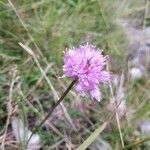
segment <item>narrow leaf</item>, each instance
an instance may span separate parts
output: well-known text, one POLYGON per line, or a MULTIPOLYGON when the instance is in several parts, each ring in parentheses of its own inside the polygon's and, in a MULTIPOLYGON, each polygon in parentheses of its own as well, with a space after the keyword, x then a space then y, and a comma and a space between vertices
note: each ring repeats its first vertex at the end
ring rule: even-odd
POLYGON ((77 149, 78 150, 84 150, 90 146, 90 145, 99 135, 106 127, 108 123, 108 122, 109 121, 105 122, 99 127, 85 140, 77 149))

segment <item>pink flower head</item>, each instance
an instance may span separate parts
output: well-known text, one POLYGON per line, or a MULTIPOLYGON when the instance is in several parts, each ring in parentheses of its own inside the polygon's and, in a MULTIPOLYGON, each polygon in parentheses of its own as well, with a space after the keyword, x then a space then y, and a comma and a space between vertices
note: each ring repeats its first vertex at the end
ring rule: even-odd
POLYGON ((76 90, 83 96, 87 93, 93 98, 99 101, 101 100, 101 93, 99 89, 99 85, 102 83, 107 83, 109 79, 110 76, 109 73, 104 70, 105 64, 106 64, 107 56, 104 57, 101 52, 102 51, 98 49, 94 46, 89 44, 85 44, 77 48, 72 48, 67 50, 67 52, 65 53, 63 70, 65 75, 68 77, 69 77, 73 78, 77 80, 76 90))

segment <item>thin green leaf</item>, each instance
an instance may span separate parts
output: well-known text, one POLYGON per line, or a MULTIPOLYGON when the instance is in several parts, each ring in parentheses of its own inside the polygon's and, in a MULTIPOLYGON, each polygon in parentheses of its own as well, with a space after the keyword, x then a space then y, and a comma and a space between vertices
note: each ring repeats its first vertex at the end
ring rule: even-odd
POLYGON ((99 127, 85 140, 77 149, 78 150, 84 150, 90 146, 91 144, 99 135, 106 127, 108 123, 108 121, 105 122, 99 127))

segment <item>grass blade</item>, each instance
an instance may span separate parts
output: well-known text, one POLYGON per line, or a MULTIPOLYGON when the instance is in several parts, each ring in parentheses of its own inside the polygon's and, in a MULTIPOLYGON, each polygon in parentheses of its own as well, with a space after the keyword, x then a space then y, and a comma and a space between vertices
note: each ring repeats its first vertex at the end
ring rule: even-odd
POLYGON ((105 122, 99 127, 85 140, 77 149, 78 150, 84 150, 89 147, 94 140, 98 137, 101 132, 105 129, 109 122, 107 121, 105 122))

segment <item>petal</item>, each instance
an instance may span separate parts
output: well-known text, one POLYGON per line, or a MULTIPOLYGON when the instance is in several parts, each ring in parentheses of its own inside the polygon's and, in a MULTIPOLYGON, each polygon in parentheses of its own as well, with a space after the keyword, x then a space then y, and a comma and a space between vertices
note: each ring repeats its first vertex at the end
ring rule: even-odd
POLYGON ((94 88, 96 89, 90 91, 90 93, 91 97, 95 99, 100 102, 101 100, 101 94, 99 89, 98 88, 94 88))
POLYGON ((83 85, 78 83, 75 88, 77 89, 75 90, 81 94, 81 96, 84 96, 85 95, 83 86, 81 86, 83 85))
POLYGON ((100 75, 100 81, 104 83, 107 83, 108 82, 110 78, 110 74, 108 72, 104 71, 102 71, 100 75))

